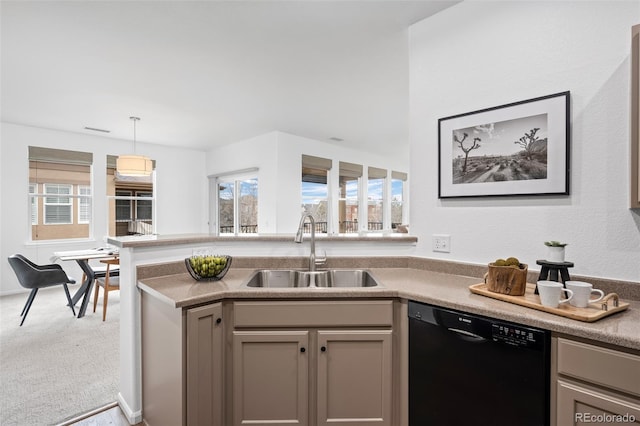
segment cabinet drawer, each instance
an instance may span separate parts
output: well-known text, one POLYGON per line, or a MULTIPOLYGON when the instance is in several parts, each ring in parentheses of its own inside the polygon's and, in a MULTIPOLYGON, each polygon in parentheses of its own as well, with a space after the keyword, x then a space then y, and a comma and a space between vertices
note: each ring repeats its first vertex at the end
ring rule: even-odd
POLYGON ((629 397, 623 397, 613 392, 604 391, 585 385, 559 379, 557 383, 558 409, 556 419, 556 425, 585 425, 589 424, 606 425, 640 424, 640 404, 629 397))
POLYGON ((582 379, 587 381, 632 394, 640 397, 640 356, 635 355, 559 338, 558 343, 558 373, 582 379))
POLYGON ((368 300, 366 301, 256 301, 234 303, 234 327, 241 327, 316 327, 339 326, 381 326, 390 327, 393 323, 393 300, 368 300))

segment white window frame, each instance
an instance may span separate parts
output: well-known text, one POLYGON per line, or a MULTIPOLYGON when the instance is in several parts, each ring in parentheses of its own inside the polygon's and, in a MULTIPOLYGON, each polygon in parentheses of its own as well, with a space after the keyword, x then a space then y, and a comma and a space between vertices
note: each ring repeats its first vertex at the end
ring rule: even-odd
POLYGON ((29 201, 31 212, 31 225, 38 225, 38 218, 39 220, 38 211, 38 183, 29 183, 29 201))
POLYGON ((249 235, 257 233, 245 233, 241 232, 239 201, 240 189, 240 184, 244 181, 255 179, 258 186, 258 208, 256 224, 258 233, 260 228, 260 182, 258 168, 251 168, 217 175, 208 176, 209 181, 210 203, 209 232, 214 235, 223 235, 227 236, 236 235, 249 235), (233 232, 220 233, 219 185, 222 183, 233 183, 234 188, 233 197, 233 232))
POLYGON ((91 193, 92 193, 90 185, 77 185, 77 195, 78 203, 77 210, 78 224, 90 224, 92 216, 92 197, 91 193), (85 212, 83 212, 83 207, 85 207, 85 212), (83 218, 83 213, 87 216, 83 218), (88 192, 83 194, 83 190, 84 191, 88 192))

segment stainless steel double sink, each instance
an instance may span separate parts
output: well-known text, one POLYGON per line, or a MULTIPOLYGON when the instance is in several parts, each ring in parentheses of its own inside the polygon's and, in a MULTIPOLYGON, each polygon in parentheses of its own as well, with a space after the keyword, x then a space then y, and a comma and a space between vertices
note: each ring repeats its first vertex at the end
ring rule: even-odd
POLYGON ((331 270, 314 271, 292 270, 258 270, 251 276, 246 284, 247 287, 262 288, 359 288, 382 287, 377 281, 367 270, 359 269, 329 269, 331 270))

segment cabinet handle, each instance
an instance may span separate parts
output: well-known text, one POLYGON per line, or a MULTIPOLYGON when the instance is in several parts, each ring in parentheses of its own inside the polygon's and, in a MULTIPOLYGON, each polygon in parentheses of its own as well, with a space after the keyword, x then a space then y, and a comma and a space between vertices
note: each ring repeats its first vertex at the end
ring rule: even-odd
POLYGON ((303 347, 301 347, 300 350, 301 353, 303 353, 307 350, 303 347))
POLYGON ((327 348, 324 346, 323 346, 320 348, 322 352, 325 352, 327 348))
POLYGON ((222 318, 217 318, 216 320, 216 324, 220 324, 222 320, 222 318))

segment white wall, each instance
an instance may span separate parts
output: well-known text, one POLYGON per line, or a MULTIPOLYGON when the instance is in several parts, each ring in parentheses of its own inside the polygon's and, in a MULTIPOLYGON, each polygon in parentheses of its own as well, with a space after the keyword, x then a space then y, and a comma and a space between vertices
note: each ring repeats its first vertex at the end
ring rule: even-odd
POLYGON ((538 270, 535 260, 545 258, 545 239, 568 241, 567 260, 575 262, 572 273, 616 279, 640 281, 640 215, 627 209, 629 188, 629 59, 631 26, 640 22, 640 1, 625 2, 559 2, 463 2, 410 27, 410 60, 411 232, 418 236, 417 255, 485 264, 497 258, 514 255, 538 270), (559 92, 571 90, 572 141, 571 146, 571 195, 567 197, 538 197, 438 200, 437 139, 439 118, 559 92), (431 251, 431 236, 435 233, 451 234, 451 254, 436 254, 431 251))
POLYGON ((344 161, 382 168, 404 172, 408 172, 408 152, 399 152, 397 156, 391 157, 345 148, 338 145, 276 131, 260 136, 211 150, 207 154, 207 175, 213 175, 255 167, 259 169, 258 175, 259 183, 259 233, 295 233, 300 219, 301 211, 301 154, 317 156, 333 160, 334 182, 337 181, 338 161, 344 161))
MULTIPOLYGON (((106 174, 98 171, 106 171, 106 156, 129 152, 132 146, 130 141, 119 140, 89 135, 57 131, 2 122, 0 152, 0 197, 5 210, 0 217, 0 238, 1 270, 0 295, 22 291, 12 270, 6 263, 6 258, 13 253, 21 253, 37 263, 48 263, 53 251, 74 250, 104 245, 103 238, 107 232, 107 199, 98 195, 106 193, 106 174), (68 243, 49 243, 29 244, 28 187, 28 145, 89 152, 93 152, 94 224, 92 241, 68 243)), ((206 194, 205 157, 203 152, 148 144, 136 143, 137 152, 156 159, 157 208, 157 232, 163 234, 206 232, 207 211, 206 194)), ((83 276, 75 263, 67 262, 62 265, 67 272, 78 280, 83 276)))

